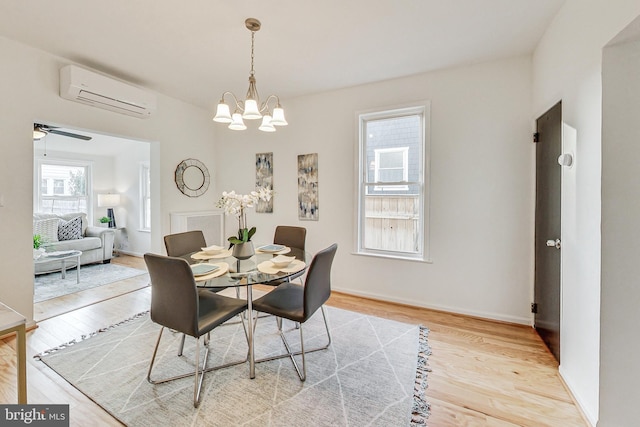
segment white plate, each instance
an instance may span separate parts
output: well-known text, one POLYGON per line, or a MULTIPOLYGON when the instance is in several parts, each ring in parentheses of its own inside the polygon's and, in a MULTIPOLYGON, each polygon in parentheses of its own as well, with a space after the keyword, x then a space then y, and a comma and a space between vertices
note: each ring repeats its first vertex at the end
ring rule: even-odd
POLYGON ((265 245, 258 248, 257 250, 262 252, 269 253, 273 253, 278 252, 283 250, 287 247, 283 245, 273 244, 268 244, 270 245, 265 245))
POLYGON ((220 246, 215 245, 211 245, 211 246, 201 248, 203 252, 207 255, 215 255, 220 253, 225 250, 225 248, 220 246))
POLYGON ((220 268, 218 265, 205 263, 198 263, 200 264, 195 264, 191 265, 191 268, 193 273, 195 277, 207 275, 214 272, 220 268))
POLYGON ((213 278, 221 276, 227 273, 229 269, 229 265, 225 262, 219 262, 211 264, 219 267, 218 269, 210 273, 200 276, 194 276, 196 282, 204 282, 213 278))
POLYGON ((278 255, 276 256, 269 260, 274 266, 274 268, 284 268, 288 267, 291 263, 296 258, 292 256, 278 255))
POLYGON ((285 248, 281 250, 276 252, 268 252, 262 251, 260 248, 256 249, 256 253, 266 253, 275 255, 284 254, 291 252, 291 248, 287 247, 283 247, 285 248))

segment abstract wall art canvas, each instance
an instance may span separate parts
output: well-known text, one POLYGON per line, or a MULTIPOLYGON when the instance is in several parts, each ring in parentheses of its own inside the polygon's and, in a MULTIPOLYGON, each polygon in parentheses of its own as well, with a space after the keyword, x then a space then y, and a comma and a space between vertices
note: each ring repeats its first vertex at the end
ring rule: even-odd
POLYGON ((298 155, 298 217, 302 220, 319 220, 318 176, 318 153, 298 155))
MULTIPOLYGON (((256 188, 263 187, 273 190, 273 152, 267 153, 256 153, 256 188)), ((273 196, 269 201, 259 200, 255 208, 258 213, 273 213, 273 196)))

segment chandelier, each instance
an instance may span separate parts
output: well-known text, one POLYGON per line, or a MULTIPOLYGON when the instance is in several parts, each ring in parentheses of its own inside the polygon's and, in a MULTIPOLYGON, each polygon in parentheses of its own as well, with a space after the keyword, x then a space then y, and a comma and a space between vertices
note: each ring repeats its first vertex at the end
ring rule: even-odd
POLYGON ((217 106, 216 114, 213 120, 220 123, 229 123, 228 128, 234 130, 244 130, 247 128, 242 119, 251 120, 263 119, 258 129, 267 132, 275 132, 275 126, 284 126, 288 124, 284 116, 284 111, 281 106, 279 98, 275 95, 271 95, 261 104, 257 89, 254 68, 254 46, 255 32, 259 31, 261 27, 260 21, 254 18, 249 18, 245 20, 245 25, 251 32, 251 67, 249 79, 249 87, 244 101, 238 99, 233 93, 228 91, 224 92, 217 106), (232 115, 229 104, 225 102, 225 98, 228 94, 234 101, 230 104, 235 108, 232 115), (273 106, 271 110, 269 105, 270 101, 273 106))

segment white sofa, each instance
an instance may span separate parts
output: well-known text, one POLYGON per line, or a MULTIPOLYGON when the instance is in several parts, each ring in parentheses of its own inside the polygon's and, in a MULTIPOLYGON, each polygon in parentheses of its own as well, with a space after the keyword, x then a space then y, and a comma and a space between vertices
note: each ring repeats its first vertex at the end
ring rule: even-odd
MULTIPOLYGON (((41 247, 48 251, 79 250, 83 252, 80 258, 81 265, 101 262, 104 263, 109 263, 112 257, 116 230, 102 227, 89 226, 85 213, 52 214, 48 213, 33 213, 34 229, 34 235, 37 230, 41 230, 43 222, 49 225, 55 224, 54 218, 58 220, 58 224, 72 220, 77 217, 81 217, 81 235, 76 238, 69 240, 58 240, 57 232, 57 227, 50 228, 45 235, 41 235, 44 241, 41 247)), ((35 274, 40 274, 60 270, 60 261, 54 261, 35 264, 35 274)))

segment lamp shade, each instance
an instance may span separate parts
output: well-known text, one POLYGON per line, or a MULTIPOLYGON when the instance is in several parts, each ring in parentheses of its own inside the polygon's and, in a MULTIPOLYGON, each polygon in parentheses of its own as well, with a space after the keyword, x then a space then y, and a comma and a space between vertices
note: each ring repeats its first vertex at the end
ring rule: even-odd
POLYGON ((120 194, 114 194, 108 193, 110 194, 98 194, 98 207, 114 207, 119 205, 120 203, 120 194))
POLYGON ((245 101, 244 108, 243 119, 247 119, 251 120, 263 118, 258 108, 257 101, 254 99, 246 99, 245 101))
POLYGON ((232 118, 230 113, 230 109, 228 105, 222 102, 220 102, 217 107, 216 116, 212 119, 215 121, 221 123, 230 123, 232 122, 232 118))
POLYGON ((261 125, 258 129, 265 132, 275 132, 276 130, 274 126, 272 125, 271 120, 271 116, 267 114, 265 114, 262 121, 261 125))
POLYGON ((288 124, 284 116, 284 111, 281 107, 277 107, 273 109, 273 116, 271 122, 272 125, 277 126, 284 126, 288 125, 288 124))
POLYGON ((236 130, 244 130, 246 129, 246 125, 244 123, 242 119, 242 115, 239 113, 235 113, 232 115, 233 121, 228 125, 229 129, 236 130))

